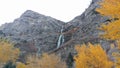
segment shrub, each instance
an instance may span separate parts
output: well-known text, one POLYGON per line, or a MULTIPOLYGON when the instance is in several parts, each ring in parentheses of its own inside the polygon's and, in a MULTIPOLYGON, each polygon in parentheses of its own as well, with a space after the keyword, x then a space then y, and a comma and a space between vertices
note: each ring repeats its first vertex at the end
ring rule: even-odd
POLYGON ((14 47, 13 44, 9 43, 9 42, 4 40, 0 40, 0 64, 1 66, 7 62, 9 61, 13 62, 17 61, 15 60, 18 59, 19 55, 19 51, 20 53, 19 49, 14 47))
POLYGON ((45 54, 43 54, 42 57, 33 56, 29 56, 28 61, 28 63, 27 68, 67 68, 65 62, 62 62, 60 58, 54 54, 49 54, 51 55, 45 54))

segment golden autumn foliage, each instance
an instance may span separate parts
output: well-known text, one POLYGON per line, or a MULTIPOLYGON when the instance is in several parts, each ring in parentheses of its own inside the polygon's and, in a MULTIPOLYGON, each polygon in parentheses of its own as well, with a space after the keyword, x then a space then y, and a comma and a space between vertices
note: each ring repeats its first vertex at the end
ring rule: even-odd
POLYGON ((19 49, 14 47, 11 43, 1 40, 0 41, 0 63, 3 64, 7 62, 8 61, 12 61, 12 62, 16 61, 16 58, 17 60, 20 52, 19 49))
POLYGON ((100 4, 100 8, 96 9, 96 11, 100 12, 100 14, 104 15, 102 16, 107 16, 113 18, 120 18, 120 0, 103 0, 98 4, 100 4))
POLYGON ((107 55, 105 51, 103 50, 99 44, 97 45, 93 45, 89 43, 87 46, 84 44, 80 46, 76 46, 75 48, 78 54, 74 57, 75 61, 76 68, 112 68, 113 64, 113 62, 109 60, 107 55))
POLYGON ((104 31, 104 34, 100 35, 101 37, 109 40, 116 40, 120 39, 120 20, 116 20, 118 21, 115 21, 106 25, 102 25, 100 28, 100 30, 104 31))
POLYGON ((120 68, 120 53, 118 52, 114 52, 113 54, 112 52, 112 57, 113 55, 115 59, 115 63, 113 64, 115 64, 115 68, 120 68))
POLYGON ((104 23, 100 28, 100 30, 104 31, 105 33, 101 35, 101 37, 109 40, 116 40, 120 39, 120 29, 119 24, 120 26, 120 19, 119 21, 120 17, 120 0, 103 0, 103 1, 98 4, 100 4, 100 8, 96 9, 96 11, 100 12, 101 15, 109 17, 109 19, 112 21, 110 23, 106 25, 104 23))
POLYGON ((20 62, 17 62, 16 64, 16 68, 26 68, 26 65, 20 62))
POLYGON ((27 68, 67 68, 65 62, 62 62, 60 58, 54 54, 49 54, 51 55, 46 54, 42 54, 44 55, 40 58, 35 56, 29 56, 28 61, 28 63, 27 68))
POLYGON ((100 6, 102 6, 95 11, 101 12, 99 13, 103 15, 104 16, 106 16, 112 21, 106 25, 105 24, 100 27, 100 30, 104 31, 104 34, 101 35, 102 38, 109 40, 115 40, 117 42, 117 46, 118 52, 113 52, 112 55, 115 59, 115 60, 114 64, 115 68, 120 68, 120 55, 119 50, 120 52, 119 48, 120 50, 120 0, 102 0, 104 1, 100 2, 100 6))
POLYGON ((118 47, 117 48, 119 51, 113 52, 112 55, 115 59, 114 63, 115 67, 116 68, 120 68, 120 44, 120 40, 117 40, 117 45, 118 47))
POLYGON ((117 48, 120 49, 120 40, 115 41, 117 42, 117 48))

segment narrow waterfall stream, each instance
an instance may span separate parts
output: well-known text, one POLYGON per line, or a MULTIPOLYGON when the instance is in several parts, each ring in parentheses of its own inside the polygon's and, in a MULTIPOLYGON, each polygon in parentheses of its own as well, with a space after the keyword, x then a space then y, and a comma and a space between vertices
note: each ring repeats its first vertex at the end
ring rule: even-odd
POLYGON ((59 36, 57 44, 57 48, 59 48, 64 42, 64 38, 63 31, 63 27, 62 27, 60 36, 59 36))
POLYGON ((40 51, 41 51, 39 46, 37 47, 38 49, 36 55, 39 56, 40 56, 40 51))

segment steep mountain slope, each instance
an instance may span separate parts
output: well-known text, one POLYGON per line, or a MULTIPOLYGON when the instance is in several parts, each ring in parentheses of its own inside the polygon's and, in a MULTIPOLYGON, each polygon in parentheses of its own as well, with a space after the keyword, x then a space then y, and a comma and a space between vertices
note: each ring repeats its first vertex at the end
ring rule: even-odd
POLYGON ((30 11, 32 10, 28 10, 22 14, 19 19, 14 20, 14 22, 5 24, 1 26, 0 30, 2 30, 4 34, 5 37, 10 39, 11 40, 16 43, 16 46, 20 48, 24 53, 29 52, 35 52, 40 53, 51 50, 54 48, 58 47, 56 46, 59 35, 58 32, 60 32, 61 28, 64 26, 64 22, 57 20, 48 16, 45 16, 40 14, 36 12, 30 11))
MULTIPOLYGON (((88 42, 92 41, 96 42, 94 41, 97 40, 99 32, 101 32, 96 28, 100 27, 101 24, 105 22, 109 21, 107 17, 105 17, 101 16, 99 12, 95 11, 97 10, 95 9, 99 7, 98 3, 102 0, 92 0, 91 4, 90 5, 85 11, 83 14, 76 17, 74 19, 69 22, 68 23, 66 28, 69 29, 77 28, 76 27, 78 28, 76 32, 75 31, 74 35, 71 36, 74 38, 78 38, 76 39, 84 38, 84 42, 88 42), (93 39, 90 39, 93 37, 93 38, 97 38, 92 40, 93 39), (72 25, 72 28, 71 27, 72 25)), ((81 43, 77 41, 76 41, 76 43, 81 43)))
POLYGON ((101 0, 93 0, 91 4, 82 15, 78 16, 71 21, 67 23, 69 23, 75 27, 79 27, 81 29, 77 32, 79 33, 76 33, 78 38, 79 35, 80 37, 83 36, 89 35, 90 36, 94 36, 98 35, 98 30, 95 28, 100 26, 99 25, 107 20, 107 18, 106 17, 102 17, 96 10, 96 8, 98 8, 99 7, 98 2, 101 0))
POLYGON ((69 58, 66 59, 66 57, 73 56, 71 55, 75 54, 74 47, 74 45, 79 44, 85 42, 83 43, 93 42, 91 43, 96 43, 100 42, 102 44, 106 50, 110 48, 109 47, 104 45, 108 44, 110 43, 105 42, 98 37, 99 32, 100 31, 96 29, 104 22, 110 21, 105 17, 101 16, 98 12, 95 11, 98 6, 99 8, 98 2, 102 0, 92 0, 91 4, 90 5, 85 11, 83 14, 76 17, 72 20, 69 22, 65 23, 61 21, 55 19, 47 16, 45 16, 36 12, 34 12, 30 10, 28 10, 19 17, 21 18, 16 19, 14 22, 5 24, 0 27, 0 35, 10 39, 12 41, 16 44, 16 47, 19 47, 24 54, 29 53, 35 53, 40 54, 44 52, 48 52, 53 53, 53 52, 58 54, 63 58, 66 60, 68 60, 69 63, 69 58), (60 45, 64 45, 59 48, 60 45), (58 48, 58 49, 55 48, 59 47, 58 48))
POLYGON ((76 54, 74 50, 74 46, 78 44, 91 42, 92 43, 98 43, 102 44, 102 47, 107 51, 109 48, 109 46, 106 46, 110 43, 99 38, 99 36, 98 36, 100 32, 97 28, 103 23, 109 21, 107 17, 105 17, 101 16, 99 12, 95 11, 97 10, 95 9, 99 7, 98 2, 102 1, 100 0, 92 0, 91 4, 90 5, 85 11, 83 14, 76 17, 65 25, 65 30, 69 32, 71 29, 72 34, 69 33, 65 35, 65 39, 66 39, 70 37, 72 37, 67 41, 70 41, 66 43, 68 44, 64 46, 64 49, 61 48, 60 50, 55 50, 59 52, 56 53, 59 53, 60 51, 60 55, 61 53, 64 58, 66 54, 67 57, 69 54, 75 55, 73 54, 76 54), (68 36, 69 34, 69 37, 66 37, 68 36), (70 40, 73 39, 72 41, 70 40))

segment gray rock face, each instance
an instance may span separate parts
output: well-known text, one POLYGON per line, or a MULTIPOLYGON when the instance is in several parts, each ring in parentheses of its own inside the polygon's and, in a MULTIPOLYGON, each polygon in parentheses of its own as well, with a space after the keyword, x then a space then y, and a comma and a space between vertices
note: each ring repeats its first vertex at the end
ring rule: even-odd
MULTIPOLYGON (((60 52, 64 58, 66 54, 67 57, 69 53, 75 54, 74 47, 74 45, 78 44, 91 42, 92 43, 100 43, 105 45, 105 48, 104 46, 102 47, 106 50, 109 50, 109 45, 107 46, 106 42, 101 42, 101 40, 102 39, 98 38, 98 34, 101 32, 97 29, 102 23, 107 22, 108 18, 106 17, 101 16, 99 12, 95 11, 97 10, 95 9, 99 7, 98 2, 102 1, 100 0, 92 0, 91 4, 90 5, 85 11, 83 14, 76 17, 65 25, 65 27, 68 31, 77 28, 77 30, 72 33, 74 34, 69 35, 71 34, 67 34, 73 39, 77 39, 76 40, 69 44, 68 47, 67 47, 60 51, 60 52)), ((70 38, 68 37, 66 36, 66 38, 70 38)))
MULTIPOLYGON (((60 35, 60 33, 63 26, 64 28, 63 30, 65 43, 70 40, 73 39, 79 39, 83 38, 83 40, 76 40, 72 43, 67 45, 69 45, 70 46, 60 49, 62 50, 57 51, 57 54, 59 54, 63 57, 62 58, 70 57, 67 55, 72 54, 70 55, 74 54, 74 46, 72 45, 78 44, 82 42, 86 42, 84 43, 91 42, 100 42, 100 40, 98 39, 94 39, 92 40, 93 37, 97 38, 99 33, 99 30, 97 30, 97 26, 98 28, 102 23, 107 21, 108 20, 107 18, 100 15, 99 12, 95 11, 98 6, 99 8, 98 2, 102 0, 92 0, 91 4, 90 5, 85 11, 83 14, 76 17, 74 19, 67 23, 66 24, 63 22, 47 16, 45 16, 36 12, 34 12, 30 10, 27 11, 20 16, 20 18, 16 19, 14 22, 5 24, 0 27, 0 34, 4 34, 5 37, 10 39, 11 40, 16 43, 16 47, 19 47, 23 52, 24 53, 33 52, 37 52, 38 54, 43 52, 47 52, 56 48, 57 46, 57 42, 60 35)), ((110 48, 108 47, 102 47, 105 48, 110 48)), ((104 42, 102 44, 106 45, 104 42)))
MULTIPOLYGON (((14 20, 14 22, 5 24, 0 27, 1 33, 4 34, 5 37, 8 38, 17 44, 16 46, 21 48, 22 51, 29 52, 35 52, 33 51, 40 53, 38 52, 42 53, 42 51, 45 52, 53 49, 57 47, 57 42, 60 35, 59 34, 63 26, 64 28, 63 32, 67 32, 69 33, 67 34, 64 35, 65 42, 66 42, 73 38, 80 38, 85 37, 86 39, 84 40, 91 39, 88 37, 97 37, 99 31, 95 28, 98 27, 103 21, 104 23, 107 19, 106 17, 102 17, 99 13, 94 10, 98 7, 99 7, 98 2, 102 0, 92 0, 91 4, 90 5, 82 15, 76 17, 71 21, 65 24, 64 22, 57 20, 48 16, 43 15, 36 12, 34 12, 30 10, 28 10, 21 15, 20 18, 14 20), (74 30, 77 26, 77 30, 75 32, 74 30), (73 29, 73 33, 70 33, 69 32, 72 32, 73 29)), ((79 40, 74 42, 76 44, 80 42, 79 40)), ((73 49, 72 47, 71 49, 73 49)))
POLYGON ((91 4, 90 5, 82 15, 78 16, 71 21, 67 23, 71 24, 70 25, 71 27, 71 25, 75 27, 79 27, 79 29, 75 34, 74 36, 75 38, 78 37, 80 38, 84 36, 85 37, 93 37, 91 36, 96 37, 97 37, 99 32, 97 29, 101 24, 108 20, 107 18, 100 15, 99 12, 95 11, 97 10, 95 9, 99 7, 98 2, 102 1, 100 0, 92 0, 91 4))
POLYGON ((14 21, 14 22, 2 25, 0 29, 1 30, 2 30, 5 35, 6 38, 8 38, 17 44, 17 45, 15 46, 20 47, 21 50, 25 52, 34 52, 39 50, 40 54, 43 51, 47 51, 51 50, 56 47, 58 38, 60 36, 56 33, 60 32, 61 29, 64 24, 64 22, 57 20, 48 16, 45 16, 40 14, 36 12, 30 11, 32 10, 28 10, 20 16, 21 17, 15 20, 14 21))

